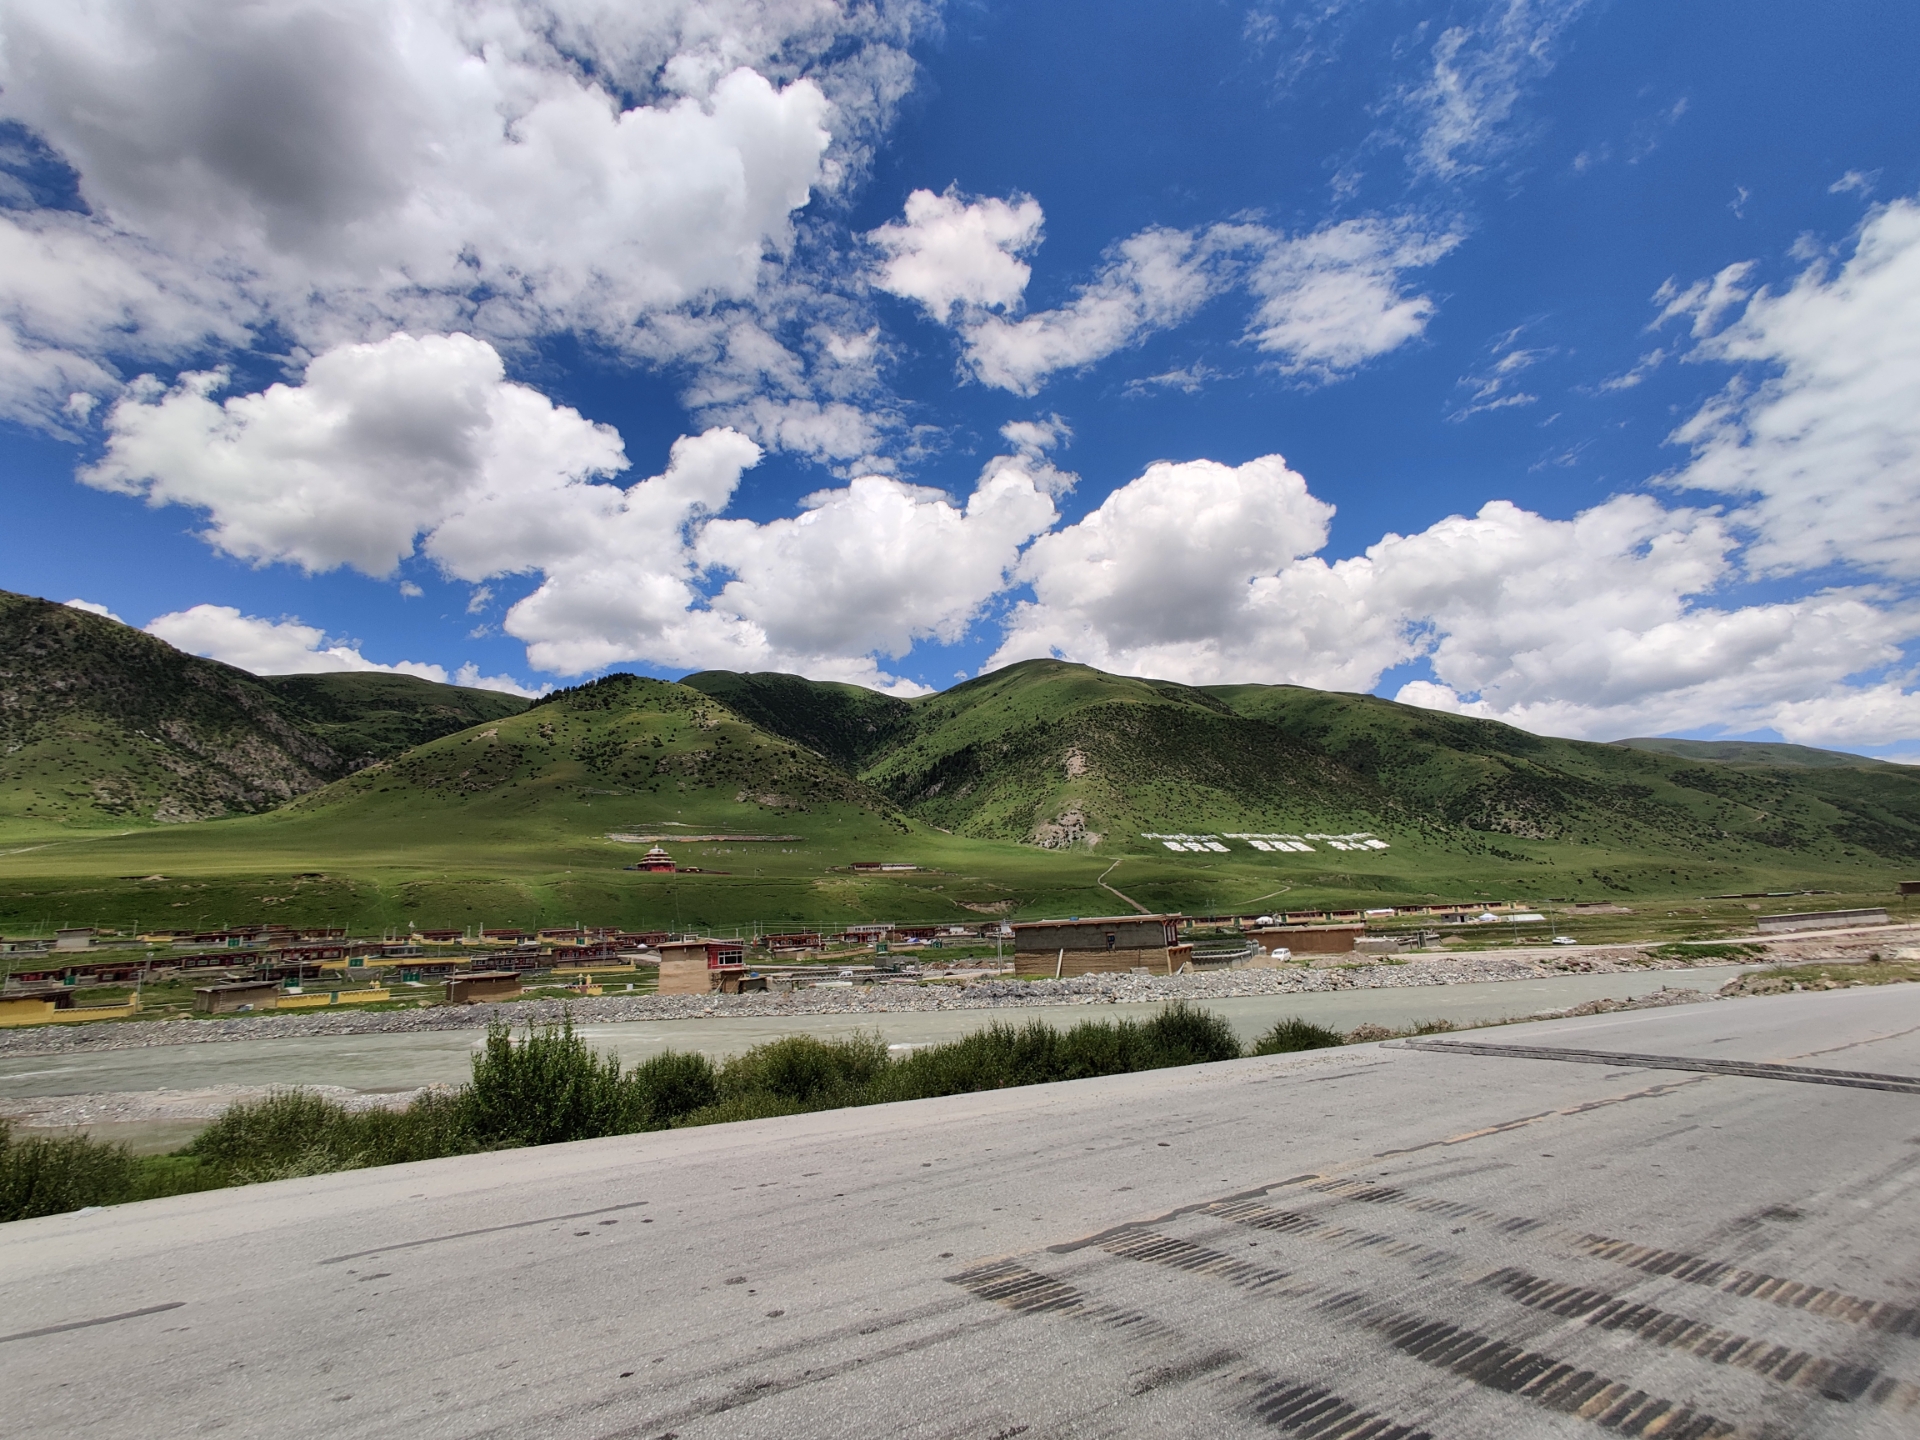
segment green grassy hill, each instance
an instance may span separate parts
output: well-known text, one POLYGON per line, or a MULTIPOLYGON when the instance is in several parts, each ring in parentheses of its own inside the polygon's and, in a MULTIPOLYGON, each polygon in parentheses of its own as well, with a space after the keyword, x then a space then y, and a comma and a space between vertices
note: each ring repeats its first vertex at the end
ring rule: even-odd
POLYGON ((155 637, 112 620, 40 599, 0 591, 0 832, 24 834, 79 827, 178 822, 266 810, 350 772, 354 766, 525 707, 525 700, 389 674, 351 674, 265 678, 183 653, 155 637))
POLYGON ((771 732, 811 748, 849 772, 858 772, 870 758, 892 746, 907 727, 914 708, 907 702, 845 683, 817 682, 787 674, 708 671, 685 676, 680 683, 714 697, 739 716, 771 732))
POLYGON ((1686 759, 1774 766, 1868 768, 1901 768, 1893 763, 1859 755, 1791 744, 1747 741, 1705 741, 1663 737, 1622 739, 1611 743, 1624 747, 1672 755, 1686 759))
POLYGON ((249 919, 330 920, 368 926, 556 923, 578 919, 638 925, 811 924, 908 916, 977 920, 1028 905, 1092 913, 1119 903, 1091 882, 1105 862, 1089 855, 1054 869, 1032 850, 990 854, 905 819, 888 799, 809 749, 763 731, 697 689, 627 674, 546 696, 517 715, 477 726, 378 762, 264 815, 39 846, 0 857, 0 924, 12 928, 70 922, 147 926, 213 925, 249 919), (652 875, 630 871, 650 841, 615 837, 660 837, 690 874, 652 875), (923 869, 871 877, 850 872, 850 860, 904 857, 923 869), (712 836, 798 837, 723 840, 712 836))
POLYGON ((374 672, 357 672, 259 677, 257 682, 279 697, 281 714, 355 765, 395 756, 409 749, 474 726, 521 713, 530 703, 524 698, 492 691, 440 684, 412 676, 374 672))
MULTIPOLYGON (((1505 897, 1536 901, 1627 898, 1658 934, 1710 934, 1762 902, 1701 896, 1812 890, 1877 904, 1920 858, 1920 773, 1886 765, 1768 765, 1542 738, 1500 724, 1290 686, 1184 687, 1046 661, 1021 664, 912 703, 790 676, 699 674, 678 685, 621 674, 550 696, 397 752, 259 814, 117 834, 77 831, 0 851, 0 925, 14 931, 68 922, 170 927, 278 919, 384 926, 588 922, 682 928, 1116 913, 1132 904, 1187 913, 1505 897), (1386 850, 1257 851, 1233 832, 1342 836, 1358 830, 1386 840, 1386 850), (669 876, 632 872, 646 836, 665 836, 683 872, 669 876), (1225 850, 1172 853, 1144 832, 1213 833, 1225 850), (851 868, 864 859, 918 867, 875 874, 851 868)), ((365 676, 265 683, 216 666, 211 677, 168 670, 177 686, 231 682, 237 712, 341 758, 459 719, 458 706, 365 676)))
POLYGON ((1867 855, 1895 862, 1920 860, 1920 772, 1866 761, 1857 766, 1727 764, 1644 748, 1544 738, 1495 722, 1424 710, 1371 696, 1330 694, 1287 686, 1209 687, 1236 710, 1284 728, 1392 793, 1408 807, 1459 834, 1608 845, 1620 849, 1767 864, 1783 859, 1844 863, 1867 855))
POLYGON ((1247 719, 1202 690, 1111 675, 1053 660, 1018 664, 914 703, 910 727, 860 775, 917 817, 960 834, 1062 848, 1078 845, 1139 848, 1143 831, 1366 829, 1417 824, 1389 794, 1320 751, 1261 721, 1247 719))
MULTIPOLYGON (((1393 840, 1516 862, 1552 863, 1554 846, 1602 847, 1611 852, 1752 864, 1920 860, 1920 771, 1801 747, 1675 742, 1588 743, 1537 736, 1501 723, 1429 711, 1374 697, 1268 685, 1194 687, 1116 676, 1057 661, 1025 662, 910 703, 888 702, 886 723, 863 753, 844 745, 836 758, 914 817, 958 834, 1062 848, 1080 844, 1112 852, 1142 849, 1142 832, 1374 831, 1393 840)), ((753 681, 758 724, 806 744, 827 706, 850 707, 843 687, 816 687, 796 677, 731 677, 711 671, 689 680, 713 694, 753 681)))
POLYGON ((528 819, 533 809, 562 798, 635 799, 641 815, 690 812, 699 824, 743 825, 818 806, 838 806, 878 815, 892 810, 885 801, 819 755, 752 725, 709 696, 681 685, 624 674, 545 696, 514 715, 464 730, 372 765, 283 809, 287 817, 331 815, 365 825, 398 806, 409 812, 450 805, 514 824, 528 819))
POLYGON ((129 626, 43 600, 0 592, 0 823, 16 828, 191 820, 268 808, 324 783, 346 769, 338 751, 282 714, 277 696, 250 674, 187 655, 129 626))

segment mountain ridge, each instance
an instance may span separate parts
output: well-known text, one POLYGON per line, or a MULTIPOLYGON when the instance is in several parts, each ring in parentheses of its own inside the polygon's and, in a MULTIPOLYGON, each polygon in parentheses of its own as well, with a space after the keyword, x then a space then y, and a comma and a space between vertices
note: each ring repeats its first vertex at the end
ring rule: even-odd
POLYGON ((1785 766, 1873 768, 1888 767, 1899 768, 1896 763, 1862 755, 1779 742, 1698 740, 1669 737, 1636 737, 1607 742, 1617 746, 1669 754, 1686 759, 1706 760, 1726 764, 1754 764, 1785 766))
MULTIPOLYGON (((1750 742, 1725 761, 1692 752, 1722 742, 1682 742, 1681 748, 1560 740, 1494 721, 1427 710, 1378 697, 1279 685, 1187 686, 1163 680, 1114 676, 1059 660, 1026 661, 898 706, 886 744, 867 754, 858 775, 914 817, 958 834, 1058 847, 1147 833, 1171 824, 1194 829, 1395 827, 1478 852, 1519 859, 1507 842, 1606 843, 1652 853, 1822 854, 1841 859, 1855 846, 1885 858, 1920 859, 1920 774, 1872 760, 1758 763, 1750 742)), ((789 721, 782 704, 825 704, 801 677, 755 677, 760 723, 803 744, 806 726, 789 721)), ((684 683, 718 693, 738 686, 729 672, 702 672, 684 683)))
POLYGON ((114 620, 34 597, 0 591, 0 819, 31 825, 174 823, 268 810, 386 756, 526 704, 514 697, 379 672, 263 677, 177 650, 166 642, 114 620))
POLYGON ((261 677, 185 654, 145 633, 72 608, 0 591, 0 822, 46 827, 183 821, 280 810, 292 818, 409 803, 425 816, 451 805, 508 816, 507 794, 590 797, 742 815, 829 806, 895 831, 913 821, 962 838, 1116 854, 1153 848, 1157 832, 1376 834, 1464 854, 1531 865, 1555 846, 1596 846, 1648 856, 1712 856, 1747 865, 1800 858, 1850 864, 1857 851, 1896 861, 1920 860, 1920 771, 1803 747, 1648 739, 1607 744, 1542 737, 1498 722, 1291 685, 1190 686, 1048 659, 1025 661, 913 700, 787 674, 702 671, 673 683, 619 672, 530 702, 386 673, 261 677))

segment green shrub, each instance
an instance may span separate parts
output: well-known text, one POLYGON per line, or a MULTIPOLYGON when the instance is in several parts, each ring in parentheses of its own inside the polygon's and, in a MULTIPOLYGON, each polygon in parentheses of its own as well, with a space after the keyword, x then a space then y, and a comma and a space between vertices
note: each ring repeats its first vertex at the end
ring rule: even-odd
POLYGON ((996 1020, 985 1029, 953 1041, 917 1049, 895 1063, 875 1088, 876 1100, 920 1099, 1050 1081, 1059 1078, 1063 1067, 1061 1032, 1037 1020, 1019 1028, 996 1020))
POLYGON ((699 1126, 797 1115, 833 1106, 809 1105, 765 1091, 749 1091, 721 1099, 715 1103, 687 1115, 682 1123, 688 1126, 699 1126))
POLYGON ((1142 1029, 1155 1057, 1151 1063, 1154 1068, 1214 1062, 1240 1058, 1242 1051, 1236 1036, 1226 1020, 1212 1011, 1190 1006, 1183 1001, 1175 1003, 1144 1024, 1142 1029))
POLYGON ((277 1091, 258 1101, 233 1104, 182 1151, 228 1177, 228 1183, 241 1184, 331 1172, 367 1164, 351 1123, 355 1118, 337 1103, 306 1090, 277 1091))
MULTIPOLYGON (((480 1148, 471 1137, 459 1093, 427 1092, 403 1109, 350 1112, 337 1103, 309 1091, 291 1090, 231 1106, 181 1152, 229 1184, 248 1184, 463 1153, 480 1148)), ((209 1188, 202 1184, 186 1184, 191 1177, 181 1177, 189 1189, 209 1188)))
POLYGON ((85 1134, 68 1137, 37 1137, 15 1142, 6 1124, 0 1122, 0 1222, 56 1214, 85 1207, 112 1204, 132 1198, 136 1164, 125 1146, 94 1141, 85 1134))
POLYGON ((482 1053, 474 1057, 471 1082, 460 1093, 461 1123, 479 1145, 486 1147, 548 1144, 628 1133, 644 1126, 636 1090, 622 1082, 618 1058, 593 1052, 573 1030, 570 1017, 557 1027, 529 1031, 516 1043, 507 1024, 490 1025, 482 1053))
POLYGON ((129 1200, 146 1200, 224 1188, 232 1183, 227 1175, 193 1157, 176 1153, 138 1157, 129 1200))
POLYGON ((1235 1058, 1242 1052, 1229 1024, 1212 1012, 1177 1003, 1145 1023, 1126 1019, 1082 1022, 1063 1032, 1036 1020, 1018 1028, 1000 1021, 959 1040, 922 1048, 894 1063, 872 1089, 870 1100, 905 1100, 1117 1074, 1235 1058))
POLYGON ((428 1090, 402 1109, 378 1109, 348 1115, 346 1128, 364 1164, 375 1165, 412 1162, 466 1153, 482 1148, 469 1130, 469 1115, 461 1091, 428 1090))
POLYGON ((859 1035, 827 1041, 807 1036, 788 1036, 757 1046, 727 1061, 719 1073, 720 1094, 725 1101, 739 1101, 758 1094, 808 1110, 864 1103, 868 1089, 887 1071, 890 1061, 887 1046, 877 1035, 859 1035))
MULTIPOLYGON (((759 1045, 717 1068, 703 1056, 666 1051, 623 1074, 617 1058, 592 1052, 567 1022, 515 1038, 507 1025, 491 1026, 467 1086, 424 1093, 403 1109, 355 1112, 310 1091, 288 1090, 232 1106, 181 1153, 135 1161, 123 1148, 80 1139, 11 1143, 0 1125, 0 1218, 19 1218, 99 1204, 524 1145, 538 1145, 660 1128, 781 1116, 828 1108, 947 1095, 1229 1059, 1241 1053, 1230 1028, 1219 1016, 1181 1003, 1146 1021, 1086 1021, 1063 1032, 1038 1020, 1017 1027, 998 1021, 973 1034, 895 1060, 876 1034, 833 1040, 794 1035, 759 1045)), ((1292 1020, 1264 1039, 1259 1053, 1341 1043, 1332 1032, 1292 1020), (1305 1043, 1270 1043, 1282 1033, 1314 1036, 1305 1043)))
POLYGON ((1090 1078, 1158 1067, 1162 1062, 1154 1045, 1139 1022, 1123 1019, 1116 1021, 1088 1021, 1075 1024, 1061 1036, 1055 1055, 1055 1071, 1044 1078, 1049 1081, 1090 1078))
POLYGON ((629 1072, 627 1083, 635 1092, 638 1111, 644 1118, 644 1128, 661 1128, 683 1121, 695 1113, 715 1104, 721 1095, 718 1076, 713 1064, 703 1054, 668 1051, 646 1060, 629 1072))
POLYGON ((1337 1046, 1345 1043, 1345 1037, 1339 1032, 1296 1016, 1279 1021, 1255 1042, 1251 1053, 1258 1055, 1274 1055, 1337 1046))

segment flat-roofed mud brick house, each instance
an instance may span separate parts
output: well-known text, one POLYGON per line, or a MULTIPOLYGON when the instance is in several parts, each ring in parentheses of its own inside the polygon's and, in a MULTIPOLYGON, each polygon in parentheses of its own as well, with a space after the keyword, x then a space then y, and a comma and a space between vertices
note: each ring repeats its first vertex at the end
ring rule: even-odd
POLYGON ((1173 974, 1191 956, 1191 946, 1180 943, 1180 915, 1129 915, 1015 923, 1015 973, 1025 976, 1070 976, 1146 969, 1157 974, 1173 974))

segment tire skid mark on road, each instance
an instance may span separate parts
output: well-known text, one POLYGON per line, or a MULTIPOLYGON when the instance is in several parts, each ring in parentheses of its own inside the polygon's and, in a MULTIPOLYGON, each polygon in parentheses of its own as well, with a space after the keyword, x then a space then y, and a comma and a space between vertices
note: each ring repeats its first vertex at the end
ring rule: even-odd
POLYGON ((1681 1252, 1638 1245, 1622 1239, 1589 1234, 1570 1238, 1575 1245, 1590 1255, 1648 1273, 1821 1316, 1884 1333, 1920 1338, 1920 1309, 1887 1301, 1869 1300, 1826 1287, 1812 1285, 1681 1252))
POLYGON ((1451 1219, 1467 1219, 1508 1234, 1523 1234, 1549 1229, 1549 1221, 1532 1217, 1508 1215, 1470 1204, 1433 1197, 1417 1196, 1399 1188, 1368 1181, 1336 1178, 1315 1180, 1306 1184, 1307 1190, 1343 1201, 1388 1205, 1451 1219))
POLYGON ((1402 1353, 1426 1365, 1453 1373, 1484 1387, 1521 1398, 1547 1410, 1587 1420, 1619 1434, 1635 1437, 1661 1436, 1663 1440, 1715 1440, 1738 1433, 1733 1426, 1708 1413, 1639 1390, 1626 1383, 1461 1326, 1370 1303, 1364 1295, 1346 1294, 1324 1301, 1320 1308, 1327 1314, 1358 1321, 1402 1353))
MULTIPOLYGON (((1599 1290, 1539 1277, 1515 1267, 1504 1267, 1475 1282, 1492 1287, 1526 1307, 1571 1318, 1750 1373, 1845 1404, 1864 1397, 1872 1403, 1908 1411, 1920 1404, 1920 1388, 1875 1368, 1819 1356, 1727 1330, 1599 1290)), ((1308 1216, 1241 1201, 1213 1205, 1201 1213, 1272 1232, 1349 1245, 1441 1270, 1460 1262, 1458 1256, 1394 1237, 1345 1229, 1308 1216)), ((1521 1217, 1503 1217, 1451 1202, 1422 1200, 1414 1207, 1454 1218, 1491 1217, 1508 1233, 1542 1229, 1542 1223, 1521 1217)), ((1109 1243, 1113 1253, 1127 1253, 1109 1243)))
POLYGON ((1457 1254, 1403 1238, 1331 1224, 1296 1212, 1280 1211, 1245 1200, 1211 1204, 1198 1213, 1265 1231, 1309 1237, 1317 1241, 1384 1255, 1426 1270, 1449 1268, 1462 1262, 1457 1254))
MULTIPOLYGON (((1239 1288, 1254 1292, 1264 1291, 1290 1280, 1290 1273, 1253 1264, 1202 1246, 1149 1231, 1115 1238, 1103 1245, 1103 1249, 1122 1258, 1163 1265, 1224 1279, 1239 1288)), ((1295 1285, 1281 1293, 1307 1293, 1316 1287, 1295 1285)))
MULTIPOLYGON (((784 1347, 780 1353, 755 1356, 755 1365, 772 1365, 772 1361, 804 1352, 812 1362, 807 1368, 763 1375, 757 1379, 739 1379, 739 1362, 674 1378, 681 1390, 718 1383, 718 1393, 698 1394, 683 1404, 607 1430, 592 1428, 596 1440, 655 1440, 663 1433, 809 1386, 839 1379, 868 1367, 948 1348, 991 1328, 991 1321, 959 1321, 831 1362, 817 1356, 828 1340, 845 1340, 849 1334, 873 1334, 879 1329, 898 1329, 905 1316, 886 1325, 853 1331, 851 1327, 784 1347)), ((529 1434, 573 1434, 581 1421, 597 1421, 610 1410, 631 1411, 639 1398, 648 1398, 646 1386, 635 1386, 641 1395, 624 1389, 581 1404, 466 1432, 469 1440, 520 1440, 529 1434)), ((917 1310, 910 1320, 959 1313, 944 1307, 917 1310)))
POLYGON ((1708 1081, 1705 1075, 1659 1084, 1550 1111, 1539 1112, 1491 1126, 1406 1147, 1386 1151, 1327 1170, 1304 1173, 1222 1196, 1176 1207, 1160 1214, 1114 1225, 1074 1240, 1045 1246, 1049 1254, 1068 1254, 1103 1243, 1110 1237, 1166 1223, 1204 1209, 1213 1204, 1242 1200, 1258 1200, 1278 1191, 1313 1182, 1331 1183, 1346 1171, 1371 1166, 1376 1160, 1415 1153, 1438 1147, 1446 1147, 1504 1133, 1555 1118, 1573 1117, 1633 1100, 1658 1098, 1708 1081))
MULTIPOLYGON (((1601 1374, 1456 1325, 1373 1304, 1368 1298, 1348 1291, 1321 1302, 1319 1310, 1330 1317, 1359 1323, 1414 1360, 1456 1374, 1488 1389, 1522 1398, 1549 1410, 1585 1419, 1627 1436, 1660 1436, 1670 1440, 1711 1440, 1736 1434, 1734 1427, 1705 1412, 1655 1396, 1601 1374)), ((1325 1288, 1304 1281, 1283 1285, 1289 1275, 1238 1261, 1217 1250, 1151 1232, 1109 1239, 1101 1248, 1121 1257, 1207 1275, 1256 1293, 1302 1297, 1325 1288)))
MULTIPOLYGON (((1238 1376, 1239 1386, 1253 1390, 1247 1404, 1259 1422, 1283 1432, 1330 1440, 1434 1440, 1428 1431, 1390 1418, 1317 1385, 1297 1382, 1257 1370, 1238 1376)), ((980 1298, 1023 1313, 1071 1316, 1117 1327, 1133 1339, 1153 1339, 1157 1348, 1180 1338, 1170 1327, 1141 1313, 1096 1302, 1074 1286, 1006 1259, 974 1267, 945 1278, 980 1298)), ((1158 1236, 1116 1237, 1106 1247, 1116 1254, 1210 1274, 1268 1293, 1286 1275, 1243 1264, 1225 1255, 1158 1236)), ((1243 1358, 1236 1351, 1216 1349, 1188 1360, 1158 1364, 1131 1388, 1135 1397, 1212 1375, 1243 1358)), ((1296 1285, 1290 1293, 1312 1294, 1316 1287, 1296 1285)))
POLYGON ((1479 1283, 1494 1288, 1524 1306, 1610 1330, 1631 1334, 1642 1340, 1693 1355, 1714 1364, 1745 1370, 1794 1388, 1811 1391, 1845 1404, 1863 1398, 1875 1404, 1907 1411, 1920 1404, 1920 1388, 1869 1366, 1817 1356, 1720 1328, 1599 1290, 1543 1279, 1513 1266, 1484 1277, 1479 1283))
POLYGON ((1476 1206, 1430 1197, 1415 1196, 1399 1188, 1355 1180, 1336 1179, 1307 1184, 1306 1189, 1343 1201, 1389 1205, 1453 1219, 1465 1219, 1510 1234, 1535 1233, 1595 1257, 1654 1275, 1821 1316, 1884 1333, 1920 1338, 1920 1308, 1889 1301, 1868 1300, 1834 1289, 1791 1280, 1685 1252, 1640 1245, 1623 1239, 1553 1228, 1543 1219, 1505 1215, 1476 1206))
POLYGON ((1094 1301, 1071 1284, 1040 1274, 1013 1261, 1001 1260, 978 1266, 944 1278, 978 1297, 1023 1313, 1061 1313, 1091 1320, 1135 1336, 1162 1339, 1173 1338, 1174 1331, 1141 1312, 1094 1301))
POLYGON ((0 1343, 30 1339, 115 1323, 126 1320, 144 1317, 184 1307, 185 1301, 172 1301, 111 1315, 49 1325, 0 1336, 0 1343))
POLYGON ((323 1258, 314 1263, 321 1265, 336 1265, 346 1261, 464 1239, 545 1225, 552 1225, 647 1206, 651 1201, 642 1200, 616 1204, 583 1211, 541 1217, 441 1235, 396 1242, 366 1250, 323 1258))
POLYGON ((1252 1401, 1254 1412, 1265 1424, 1283 1431, 1328 1440, 1432 1440, 1430 1433, 1366 1410, 1321 1386, 1271 1379, 1257 1390, 1252 1401))
POLYGON ((1540 1112, 1482 1128, 1414 1145, 1377 1152, 1371 1159, 1393 1158, 1439 1147, 1448 1147, 1506 1133, 1551 1119, 1577 1116, 1599 1109, 1640 1099, 1658 1098, 1689 1086, 1705 1083, 1709 1077, 1702 1075, 1691 1079, 1661 1083, 1623 1094, 1605 1097, 1558 1109, 1540 1112))
POLYGON ((1132 1385, 1129 1393, 1136 1398, 1155 1391, 1185 1385, 1241 1362, 1244 1358, 1237 1350, 1217 1349, 1177 1363, 1156 1365, 1145 1372, 1132 1385))
MULTIPOLYGON (((681 1392, 694 1391, 694 1397, 677 1408, 613 1430, 592 1429, 595 1440, 649 1440, 676 1426, 851 1373, 865 1367, 962 1342, 992 1329, 993 1319, 973 1319, 964 1299, 945 1298, 895 1311, 881 1318, 859 1317, 756 1348, 753 1364, 763 1370, 763 1378, 742 1380, 737 1359, 705 1361, 676 1370, 670 1383, 681 1392), (837 1359, 825 1358, 843 1346, 864 1345, 870 1346, 837 1359)), ((572 1434, 581 1420, 595 1419, 611 1411, 630 1412, 637 1401, 634 1392, 623 1388, 597 1398, 556 1408, 529 1419, 462 1433, 470 1440, 521 1440, 526 1434, 572 1434)))

